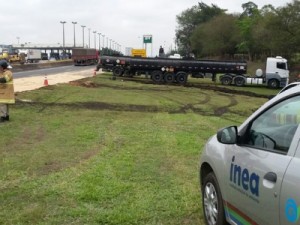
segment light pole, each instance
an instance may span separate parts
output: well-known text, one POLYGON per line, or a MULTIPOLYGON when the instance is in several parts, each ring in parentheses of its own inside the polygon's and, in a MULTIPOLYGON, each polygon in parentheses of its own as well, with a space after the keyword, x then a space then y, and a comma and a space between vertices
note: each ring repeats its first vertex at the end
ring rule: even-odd
POLYGON ((98 33, 99 38, 99 52, 101 49, 101 44, 100 43, 101 43, 100 39, 101 41, 100 36, 101 38, 101 33, 98 33))
POLYGON ((19 41, 20 37, 16 37, 18 41, 18 45, 19 45, 19 41))
POLYGON ((72 23, 74 26, 74 47, 76 47, 76 43, 75 32, 75 24, 76 26, 77 22, 72 22, 72 23))
POLYGON ((110 56, 112 54, 111 45, 112 39, 110 39, 110 56))
POLYGON ((65 50, 65 38, 64 25, 66 22, 67 21, 60 21, 60 22, 63 26, 63 53, 65 50))
POLYGON ((102 48, 106 47, 104 46, 105 36, 106 35, 102 35, 103 39, 103 41, 102 39, 103 43, 102 48))
POLYGON ((97 31, 93 31, 94 35, 94 47, 96 50, 96 35, 97 31))
POLYGON ((83 49, 84 47, 84 28, 87 26, 81 25, 83 34, 83 49))
POLYGON ((89 49, 90 47, 90 32, 91 28, 88 28, 89 34, 88 33, 89 43, 89 49))

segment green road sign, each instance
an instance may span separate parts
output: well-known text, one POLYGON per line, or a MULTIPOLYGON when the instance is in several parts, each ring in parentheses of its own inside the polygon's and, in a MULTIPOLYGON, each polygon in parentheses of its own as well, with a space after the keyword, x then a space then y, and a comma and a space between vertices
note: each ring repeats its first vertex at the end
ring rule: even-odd
POLYGON ((144 44, 151 43, 152 43, 152 35, 144 35, 143 38, 143 42, 144 44))

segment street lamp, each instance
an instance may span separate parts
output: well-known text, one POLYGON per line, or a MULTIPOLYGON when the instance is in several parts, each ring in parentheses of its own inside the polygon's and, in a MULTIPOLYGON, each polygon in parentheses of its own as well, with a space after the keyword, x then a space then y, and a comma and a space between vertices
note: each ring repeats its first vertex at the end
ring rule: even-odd
POLYGON ((105 38, 105 35, 102 35, 103 39, 103 43, 102 48, 106 47, 104 45, 105 38))
POLYGON ((101 35, 101 33, 98 33, 99 38, 99 52, 101 49, 101 44, 100 43, 101 43, 100 39, 101 35))
POLYGON ((83 49, 84 47, 84 28, 87 26, 81 25, 83 34, 83 49))
POLYGON ((93 31, 94 35, 94 47, 96 50, 96 35, 97 31, 93 31))
POLYGON ((89 45, 88 45, 90 49, 90 32, 91 28, 88 28, 89 33, 88 34, 89 41, 89 45))
POLYGON ((110 39, 110 56, 112 54, 111 45, 112 39, 110 39))
POLYGON ((75 34, 75 24, 76 26, 77 22, 72 22, 72 23, 74 26, 74 47, 76 47, 76 43, 75 34))
POLYGON ((63 26, 63 51, 65 51, 65 38, 64 25, 66 22, 67 21, 60 21, 60 22, 63 26))

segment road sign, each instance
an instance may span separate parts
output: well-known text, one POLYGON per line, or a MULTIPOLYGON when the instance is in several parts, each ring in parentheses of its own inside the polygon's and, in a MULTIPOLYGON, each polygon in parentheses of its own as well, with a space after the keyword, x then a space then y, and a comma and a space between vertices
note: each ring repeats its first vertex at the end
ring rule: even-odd
POLYGON ((143 35, 143 43, 145 44, 152 43, 152 35, 143 35))

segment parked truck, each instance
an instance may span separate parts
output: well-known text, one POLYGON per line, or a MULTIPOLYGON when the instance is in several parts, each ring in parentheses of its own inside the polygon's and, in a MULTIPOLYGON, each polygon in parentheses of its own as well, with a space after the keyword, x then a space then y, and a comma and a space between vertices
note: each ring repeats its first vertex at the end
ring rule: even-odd
POLYGON ((243 75, 227 74, 221 75, 220 78, 221 83, 225 85, 235 84, 237 86, 244 86, 245 84, 250 85, 263 85, 263 84, 269 87, 270 88, 275 88, 284 87, 288 84, 289 78, 289 72, 287 62, 287 60, 279 56, 275 57, 268 57, 266 63, 266 68, 264 73, 262 69, 257 69, 256 72, 255 77, 249 76, 242 74, 243 75))
POLYGON ((223 85, 230 85, 243 86, 246 84, 266 84, 268 87, 273 88, 283 87, 288 83, 289 73, 287 65, 287 60, 281 57, 268 58, 266 64, 266 71, 264 74, 261 69, 257 70, 256 77, 247 76, 247 61, 235 61, 203 60, 187 59, 165 58, 140 58, 121 56, 101 56, 96 69, 98 71, 101 67, 103 71, 112 71, 114 76, 132 76, 142 74, 146 74, 151 75, 151 79, 156 83, 171 83, 175 82, 181 84, 185 84, 188 79, 188 75, 192 75, 194 77, 204 77, 207 73, 212 74, 212 80, 216 81, 217 74, 221 76, 218 77, 223 85))
POLYGON ((94 65, 98 63, 99 57, 99 51, 95 49, 83 48, 73 48, 72 51, 72 58, 75 66, 79 66, 94 65))
POLYGON ((42 59, 41 54, 41 50, 39 49, 21 49, 20 51, 19 49, 19 54, 24 54, 26 63, 37 63, 42 59))

